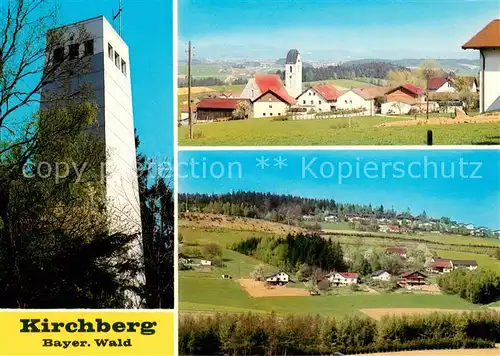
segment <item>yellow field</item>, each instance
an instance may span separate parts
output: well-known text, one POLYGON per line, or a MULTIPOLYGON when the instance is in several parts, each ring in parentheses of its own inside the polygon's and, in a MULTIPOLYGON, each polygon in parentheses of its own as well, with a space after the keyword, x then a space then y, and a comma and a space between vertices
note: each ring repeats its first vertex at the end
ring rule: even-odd
MULTIPOLYGON (((213 88, 207 87, 192 87, 191 89, 191 93, 194 94, 196 94, 206 92, 213 92, 214 90, 213 88)), ((178 95, 187 95, 188 93, 188 88, 178 88, 178 95)))

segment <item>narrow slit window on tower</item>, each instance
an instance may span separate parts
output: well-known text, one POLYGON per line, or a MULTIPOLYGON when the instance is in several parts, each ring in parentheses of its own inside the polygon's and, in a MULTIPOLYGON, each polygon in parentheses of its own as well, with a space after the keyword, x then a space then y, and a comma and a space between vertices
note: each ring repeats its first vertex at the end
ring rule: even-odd
POLYGON ((126 62, 122 59, 121 64, 121 70, 122 72, 126 77, 127 73, 127 66, 126 62))
POLYGON ((75 59, 79 57, 79 44, 72 44, 70 45, 69 46, 69 58, 71 59, 75 59))
POLYGON ((113 48, 110 43, 109 45, 108 43, 108 56, 112 61, 113 59, 113 48))
POLYGON ((93 39, 85 41, 84 46, 84 54, 85 56, 89 56, 94 54, 94 40, 93 39))
POLYGON ((120 56, 115 50, 115 64, 117 68, 120 68, 121 63, 120 62, 120 56))
POLYGON ((59 63, 63 61, 64 59, 64 47, 58 47, 60 48, 56 48, 53 53, 54 62, 59 63))
POLYGON ((292 66, 290 66, 290 73, 292 73, 292 66))

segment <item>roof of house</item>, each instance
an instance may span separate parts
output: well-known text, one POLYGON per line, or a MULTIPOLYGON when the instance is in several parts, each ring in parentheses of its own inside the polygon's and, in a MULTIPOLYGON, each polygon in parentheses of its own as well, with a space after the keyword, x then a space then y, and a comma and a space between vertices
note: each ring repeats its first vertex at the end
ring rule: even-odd
POLYGON ((388 89, 387 87, 368 87, 364 88, 355 88, 351 90, 366 100, 374 99, 374 98, 385 95, 388 89))
POLYGON ((387 249, 386 247, 386 252, 402 254, 406 254, 407 253, 407 249, 403 247, 388 247, 387 249))
POLYGON ((449 78, 443 77, 437 77, 429 79, 428 84, 429 90, 437 90, 447 82, 450 82, 451 84, 451 80, 449 78))
POLYGON ((451 260, 449 259, 440 259, 436 258, 438 259, 434 259, 434 261, 432 264, 433 268, 434 267, 442 268, 451 267, 451 260))
POLYGON ((299 51, 296 49, 291 49, 287 54, 286 60, 286 64, 293 64, 297 63, 297 60, 299 55, 299 51))
POLYGON ((467 42, 461 47, 464 49, 470 49, 493 48, 500 48, 500 19, 495 19, 487 25, 467 42))
POLYGON ((387 272, 388 273, 386 270, 380 269, 382 270, 378 270, 372 273, 372 276, 375 277, 379 276, 387 272))
POLYGON ((427 277, 427 276, 420 272, 416 271, 409 271, 404 273, 399 276, 404 278, 417 274, 425 278, 427 277))
MULTIPOLYGON (((188 113, 188 110, 189 108, 187 104, 184 104, 182 108, 182 113, 188 113)), ((197 108, 196 104, 193 103, 191 106, 191 112, 196 112, 196 106, 197 108)))
POLYGON ((452 261, 454 265, 471 266, 477 266, 477 262, 474 260, 452 260, 452 261))
POLYGON ((342 277, 350 279, 354 278, 358 278, 358 274, 353 272, 338 272, 342 277))
POLYGON ((334 86, 332 85, 322 84, 320 85, 314 86, 313 89, 319 94, 327 101, 336 100, 342 93, 334 86))
POLYGON ((197 106, 197 110, 204 109, 215 109, 232 110, 236 109, 237 104, 241 101, 246 99, 224 98, 204 98, 199 102, 197 106))
POLYGON ((400 85, 388 90, 385 94, 387 95, 392 93, 400 89, 404 89, 415 95, 420 95, 424 94, 425 91, 421 88, 416 85, 409 83, 405 83, 407 84, 400 85))
POLYGON ((290 104, 295 103, 295 99, 289 95, 279 76, 274 74, 260 74, 254 76, 255 83, 258 87, 260 91, 263 95, 270 91, 271 91, 286 102, 290 104))
POLYGON ((278 271, 276 272, 275 272, 271 274, 270 275, 265 277, 266 278, 274 277, 281 273, 283 273, 289 276, 290 275, 286 272, 282 271, 278 271))

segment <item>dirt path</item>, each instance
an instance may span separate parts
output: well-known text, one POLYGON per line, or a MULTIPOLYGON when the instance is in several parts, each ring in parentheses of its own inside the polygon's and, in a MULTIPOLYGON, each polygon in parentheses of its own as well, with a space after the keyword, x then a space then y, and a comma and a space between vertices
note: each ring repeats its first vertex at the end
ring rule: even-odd
POLYGON ((467 116, 462 116, 455 118, 446 117, 425 119, 411 119, 400 121, 389 122, 385 123, 375 126, 375 127, 379 128, 388 127, 409 126, 428 125, 448 125, 452 124, 475 123, 493 123, 500 122, 500 114, 485 114, 471 117, 467 116))
POLYGON ((397 316, 415 314, 426 314, 436 312, 459 313, 468 311, 469 310, 453 309, 444 309, 422 308, 375 308, 371 309, 360 309, 361 312, 376 320, 380 320, 384 316, 391 316, 389 315, 397 316))
POLYGON ((295 296, 310 296, 309 292, 304 289, 295 288, 291 288, 283 286, 278 286, 266 287, 264 282, 255 281, 252 279, 241 279, 237 281, 240 283, 240 284, 251 297, 272 297, 295 296))

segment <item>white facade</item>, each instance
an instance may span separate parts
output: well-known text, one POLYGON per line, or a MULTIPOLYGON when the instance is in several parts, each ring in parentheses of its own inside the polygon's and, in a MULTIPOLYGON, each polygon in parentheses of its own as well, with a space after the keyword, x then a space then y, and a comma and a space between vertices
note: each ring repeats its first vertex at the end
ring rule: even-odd
POLYGON ((301 58, 300 53, 296 50, 290 50, 287 56, 287 59, 285 65, 285 86, 287 91, 292 98, 297 98, 302 92, 302 62, 301 58), (297 51, 296 55, 292 55, 293 51, 297 51), (289 57, 293 57, 290 62, 289 57))
MULTIPOLYGON (((70 53, 71 47, 79 47, 79 56, 90 63, 90 69, 70 74, 71 88, 75 90, 82 85, 90 84, 94 91, 95 102, 99 108, 98 117, 98 123, 90 129, 105 141, 105 161, 102 165, 102 172, 105 177, 105 191, 109 221, 109 228, 111 233, 141 233, 141 222, 137 172, 131 86, 129 51, 128 46, 103 16, 94 18, 59 28, 63 31, 66 40, 65 53, 70 53), (84 36, 86 39, 85 43, 78 43, 84 36)), ((49 98, 51 94, 60 90, 64 83, 53 82, 42 89, 42 98, 49 98)), ((129 252, 135 255, 142 254, 142 239, 138 238, 129 252)), ((56 58, 56 51, 47 58, 56 58)))
POLYGON ((381 106, 381 113, 385 115, 388 114, 408 114, 412 107, 412 105, 399 101, 392 101, 384 103, 381 106))
POLYGON ((456 90, 453 86, 449 81, 446 81, 442 86, 438 88, 435 92, 444 93, 444 92, 448 93, 452 93, 456 92, 456 90))
POLYGON ((493 49, 482 49, 480 57, 480 77, 479 81, 480 91, 480 112, 485 112, 497 110, 500 110, 500 48, 495 48, 493 49))
POLYGON ((272 275, 266 278, 266 281, 272 283, 288 283, 290 280, 289 276, 287 273, 283 272, 279 272, 277 273, 272 275))
POLYGON ((338 97, 337 102, 337 108, 345 110, 348 109, 357 109, 362 108, 369 113, 374 114, 375 109, 374 106, 374 100, 372 99, 366 100, 352 90, 349 90, 338 97))
POLYGON ((324 98, 312 88, 309 89, 303 92, 297 99, 297 104, 302 107, 309 109, 313 109, 318 112, 329 112, 333 110, 337 106, 336 103, 330 102, 324 98))
POLYGON ((343 277, 340 273, 336 272, 338 273, 333 274, 328 277, 330 284, 334 285, 338 285, 345 286, 358 283, 358 281, 357 277, 349 278, 343 277))
POLYGON ((206 266, 211 266, 212 264, 213 263, 209 260, 201 260, 200 263, 201 265, 206 266))
POLYGON ((291 105, 287 103, 278 98, 277 96, 272 93, 267 93, 258 100, 253 103, 253 114, 254 118, 276 117, 279 116, 286 116, 287 112, 291 105))
POLYGON ((257 98, 262 94, 255 80, 255 78, 250 78, 248 81, 239 97, 244 99, 248 99, 252 101, 253 101, 257 98))
POLYGON ((383 273, 377 276, 373 276, 373 279, 383 281, 390 281, 391 277, 391 273, 390 275, 387 271, 384 271, 383 273))

